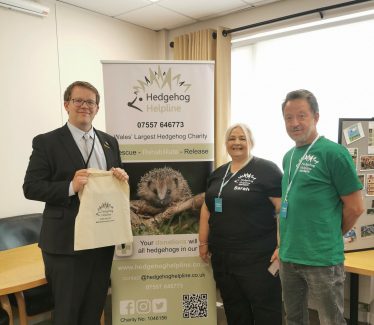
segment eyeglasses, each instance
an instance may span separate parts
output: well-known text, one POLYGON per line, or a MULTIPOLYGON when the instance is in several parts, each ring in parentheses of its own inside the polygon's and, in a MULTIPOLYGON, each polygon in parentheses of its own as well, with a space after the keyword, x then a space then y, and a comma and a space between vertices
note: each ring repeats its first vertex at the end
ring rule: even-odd
POLYGON ((89 100, 87 101, 80 99, 72 99, 73 103, 76 107, 81 107, 85 102, 87 106, 87 107, 91 109, 95 109, 97 107, 97 103, 93 101, 89 100))

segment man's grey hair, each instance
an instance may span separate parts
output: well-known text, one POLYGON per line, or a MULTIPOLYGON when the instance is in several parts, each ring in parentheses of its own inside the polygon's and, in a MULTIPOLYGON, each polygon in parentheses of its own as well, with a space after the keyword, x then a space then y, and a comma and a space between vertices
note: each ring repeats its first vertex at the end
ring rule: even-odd
POLYGON ((286 98, 282 104, 282 113, 284 116, 284 108, 288 101, 299 99, 303 99, 307 100, 310 109, 313 115, 314 116, 318 111, 319 113, 319 106, 316 97, 310 91, 302 89, 298 90, 292 91, 287 94, 286 98))
POLYGON ((228 154, 226 146, 230 135, 234 128, 240 127, 245 135, 247 141, 248 147, 249 148, 251 144, 252 149, 254 146, 254 139, 252 133, 250 129, 246 124, 242 123, 237 123, 228 127, 228 128, 225 133, 224 142, 223 147, 224 145, 224 150, 227 156, 228 154))

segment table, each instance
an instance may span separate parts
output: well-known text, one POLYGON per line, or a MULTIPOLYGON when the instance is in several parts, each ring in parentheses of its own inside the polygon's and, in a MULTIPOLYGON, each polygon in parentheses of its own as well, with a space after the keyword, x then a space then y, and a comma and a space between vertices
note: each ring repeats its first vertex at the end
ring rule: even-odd
MULTIPOLYGON (((33 244, 3 251, 0 251, 0 301, 2 305, 10 307, 6 309, 11 317, 11 313, 9 300, 6 294, 15 293, 19 310, 19 317, 20 325, 27 325, 28 323, 23 295, 22 291, 36 287, 47 283, 45 276, 44 264, 41 251, 37 244, 33 244)), ((105 325, 104 311, 101 318, 101 325, 105 325)), ((12 316, 11 321, 10 325, 12 325, 12 316)))
POLYGON ((44 271, 44 265, 40 248, 38 248, 37 243, 0 252, 0 296, 21 291, 39 286, 47 283, 44 271))
MULTIPOLYGON (((41 251, 36 244, 29 245, 0 252, 0 299, 3 305, 10 305, 7 295, 15 292, 18 304, 23 297, 22 290, 30 289, 47 283, 45 278, 44 267, 41 251)), ((26 316, 20 314, 20 324, 27 324, 27 319, 23 318, 26 316)), ((19 309, 23 307, 19 305, 19 309)))
POLYGON ((364 275, 370 276, 374 276, 374 250, 369 251, 365 251, 348 253, 345 254, 345 267, 346 271, 351 273, 350 294, 350 325, 358 325, 358 304, 359 282, 359 274, 364 275))

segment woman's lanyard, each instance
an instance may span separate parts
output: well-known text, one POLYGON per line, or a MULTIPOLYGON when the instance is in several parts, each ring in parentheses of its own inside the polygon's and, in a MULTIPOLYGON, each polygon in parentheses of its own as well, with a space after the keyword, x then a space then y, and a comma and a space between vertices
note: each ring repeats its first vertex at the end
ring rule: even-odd
POLYGON ((295 146, 291 155, 289 169, 289 174, 287 191, 286 192, 284 202, 282 202, 282 204, 280 214, 281 217, 286 218, 287 216, 288 203, 287 198, 293 182, 302 162, 303 161, 310 150, 319 138, 319 137, 318 133, 316 137, 314 140, 310 145, 302 157, 299 161, 293 174, 292 179, 290 178, 291 174, 292 161, 294 152, 296 148, 296 146, 295 146))
MULTIPOLYGON (((94 130, 94 134, 92 147, 87 160, 85 163, 84 158, 81 152, 80 151, 82 159, 85 166, 85 169, 87 169, 88 165, 89 162, 93 152, 94 149, 96 134, 94 130)), ((89 139, 86 140, 89 141, 89 139)))
POLYGON ((221 193, 223 189, 236 174, 239 171, 246 165, 250 162, 253 157, 252 154, 247 161, 242 165, 240 169, 239 169, 234 173, 231 176, 225 183, 225 179, 226 179, 229 169, 230 171, 231 163, 233 162, 230 162, 227 169, 224 177, 221 184, 220 190, 218 196, 218 198, 215 198, 215 212, 222 212, 222 198, 220 198, 221 193))

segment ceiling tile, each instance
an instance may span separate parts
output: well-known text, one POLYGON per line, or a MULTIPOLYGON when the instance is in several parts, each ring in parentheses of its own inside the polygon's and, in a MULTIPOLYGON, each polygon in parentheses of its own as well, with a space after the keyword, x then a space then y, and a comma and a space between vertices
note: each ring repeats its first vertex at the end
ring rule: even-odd
POLYGON ((241 8, 235 9, 228 11, 220 12, 216 14, 213 15, 200 18, 199 21, 204 21, 219 17, 225 16, 230 14, 252 9, 256 7, 250 5, 246 5, 246 6, 241 8))
POLYGON ((159 30, 164 28, 167 26, 171 26, 183 23, 191 20, 191 18, 184 16, 180 14, 156 5, 152 5, 136 10, 130 12, 116 17, 118 19, 141 26, 147 28, 154 30, 159 30))
POLYGON ((249 5, 240 0, 190 0, 186 1, 176 0, 164 0, 160 2, 159 1, 158 5, 172 10, 195 19, 197 19, 208 16, 213 15, 225 11, 240 9, 249 5))
POLYGON ((111 16, 115 16, 144 7, 151 5, 150 3, 143 0, 104 0, 106 1, 100 0, 89 0, 91 1, 83 0, 65 0, 62 2, 66 3, 83 8, 106 15, 111 16))
POLYGON ((177 28, 185 26, 199 22, 200 21, 194 20, 189 20, 189 21, 174 25, 164 27, 166 28, 164 29, 168 29, 168 30, 177 28))

